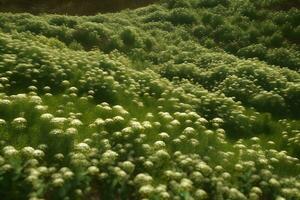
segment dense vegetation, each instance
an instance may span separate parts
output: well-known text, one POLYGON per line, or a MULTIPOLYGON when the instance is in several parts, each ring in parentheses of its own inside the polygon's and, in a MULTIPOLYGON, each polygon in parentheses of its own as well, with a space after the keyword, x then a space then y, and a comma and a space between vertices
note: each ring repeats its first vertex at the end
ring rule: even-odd
POLYGON ((73 14, 80 15, 84 14, 87 15, 91 15, 99 12, 103 13, 104 12, 110 12, 117 11, 128 8, 135 8, 147 5, 158 0, 0 0, 0 11, 21 12, 28 12, 36 14, 40 13, 73 14))
POLYGON ((0 199, 71 199, 172 199, 199 200, 203 199, 258 200, 300 200, 300 55, 299 51, 300 13, 296 1, 274 0, 257 1, 253 0, 167 0, 135 10, 89 16, 41 15, 0 13, 0 199))

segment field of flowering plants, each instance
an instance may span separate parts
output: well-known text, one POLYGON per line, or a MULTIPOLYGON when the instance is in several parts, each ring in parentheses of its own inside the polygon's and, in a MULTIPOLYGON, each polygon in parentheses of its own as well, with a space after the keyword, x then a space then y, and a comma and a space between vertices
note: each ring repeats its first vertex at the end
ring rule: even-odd
POLYGON ((120 12, 85 16, 73 16, 53 14, 0 13, 0 200, 79 200, 83 199, 102 200, 300 200, 300 15, 299 4, 292 0, 162 0, 154 4, 133 10, 124 10, 120 12))

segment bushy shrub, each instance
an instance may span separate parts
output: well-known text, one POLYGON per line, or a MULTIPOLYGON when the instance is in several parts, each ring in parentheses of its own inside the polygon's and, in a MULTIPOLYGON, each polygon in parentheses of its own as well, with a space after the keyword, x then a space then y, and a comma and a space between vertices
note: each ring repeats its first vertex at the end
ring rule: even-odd
POLYGON ((72 41, 68 46, 70 49, 75 50, 79 50, 79 51, 84 49, 81 44, 76 41, 72 41))
POLYGON ((127 28, 125 29, 121 32, 120 37, 123 42, 127 47, 131 47, 135 46, 138 40, 138 35, 135 30, 134 30, 130 28, 127 28))
POLYGON ((275 48, 277 49, 272 49, 268 51, 267 56, 266 58, 269 63, 272 64, 280 66, 288 67, 288 68, 296 70, 299 70, 300 66, 300 60, 298 54, 292 51, 285 48, 275 48))
POLYGON ((271 36, 270 37, 268 41, 267 40, 268 46, 273 47, 278 47, 282 46, 282 44, 284 40, 283 36, 282 36, 281 32, 276 32, 271 36))
POLYGON ((51 16, 49 20, 49 24, 59 26, 65 26, 70 28, 74 28, 77 24, 78 22, 75 17, 70 17, 58 15, 53 15, 55 16, 51 16))
POLYGON ((86 22, 76 26, 74 31, 73 34, 74 39, 75 39, 85 47, 89 48, 97 46, 101 48, 105 48, 105 47, 109 42, 110 37, 109 30, 105 27, 103 25, 92 22, 86 22))
POLYGON ((45 36, 49 37, 53 37, 58 39, 66 44, 68 44, 73 40, 74 40, 72 32, 72 29, 68 28, 64 26, 59 26, 61 27, 54 27, 49 30, 49 32, 44 34, 45 36))
POLYGON ((190 25, 196 22, 197 20, 194 14, 189 11, 188 9, 182 8, 178 8, 171 10, 171 12, 169 17, 169 21, 176 25, 190 25))
POLYGON ((259 38, 260 34, 258 29, 256 27, 252 26, 251 26, 249 27, 248 28, 247 33, 249 37, 249 41, 252 43, 256 43, 258 38, 259 38))
POLYGON ((167 7, 171 9, 176 8, 185 8, 183 7, 187 8, 191 7, 191 1, 187 0, 168 0, 167 3, 167 7))
POLYGON ((165 66, 164 67, 161 73, 166 77, 170 79, 174 78, 172 77, 177 77, 181 79, 186 78, 190 78, 194 77, 193 73, 195 72, 197 68, 196 67, 194 64, 190 63, 180 63, 182 64, 170 65, 169 64, 165 66))
POLYGON ((255 6, 253 4, 249 3, 244 3, 246 4, 241 4, 243 5, 239 6, 239 10, 241 14, 242 15, 247 17, 251 19, 258 19, 257 10, 255 6))
POLYGON ((266 55, 267 51, 267 49, 264 45, 260 44, 254 44, 246 47, 242 48, 238 50, 237 55, 243 57, 248 58, 252 58, 256 57, 260 59, 264 59, 266 55))
POLYGON ((298 117, 300 117, 300 84, 291 84, 284 92, 284 97, 287 103, 288 106, 289 104, 289 109, 293 116, 298 117))
POLYGON ((236 40, 238 40, 240 38, 240 34, 242 34, 242 30, 238 29, 235 27, 228 24, 224 24, 217 27, 213 34, 216 41, 218 41, 226 43, 236 40))
POLYGON ((116 49, 118 50, 121 49, 122 45, 122 40, 117 36, 119 35, 115 35, 111 37, 109 41, 104 48, 102 48, 103 51, 107 53, 112 51, 116 49))
POLYGON ((200 0, 198 3, 198 7, 205 7, 209 8, 217 6, 217 5, 228 6, 230 2, 230 0, 200 0))
POLYGON ((282 35, 288 39, 288 40, 296 42, 296 43, 299 42, 300 38, 299 40, 300 26, 294 27, 289 23, 285 23, 285 24, 281 26, 281 31, 282 35))
POLYGON ((278 30, 278 27, 270 20, 266 20, 268 21, 265 21, 259 25, 260 30, 263 35, 270 36, 278 30))
POLYGON ((100 13, 92 16, 89 16, 89 21, 97 23, 104 23, 108 21, 108 19, 104 14, 100 13))
POLYGON ((203 45, 208 48, 212 48, 217 46, 216 42, 212 39, 211 38, 207 38, 203 41, 203 45))
POLYGON ((25 18, 22 22, 23 26, 21 29, 23 31, 29 31, 35 34, 44 34, 50 32, 51 29, 48 23, 42 20, 33 19, 29 19, 25 18))
POLYGON ((300 37, 299 39, 300 31, 300 25, 293 29, 290 39, 291 37, 292 41, 295 41, 296 43, 300 43, 300 37))
POLYGON ((299 8, 294 7, 289 10, 288 11, 286 14, 287 22, 293 26, 294 27, 299 26, 300 15, 299 8))
POLYGON ((277 94, 275 94, 271 92, 264 92, 256 95, 251 99, 251 103, 257 110, 265 112, 270 112, 278 116, 281 116, 287 114, 287 109, 284 98, 281 96, 277 94))
POLYGON ((207 37, 210 32, 209 29, 210 28, 202 25, 199 25, 197 26, 193 29, 193 34, 196 38, 200 39, 204 37, 207 37))
POLYGON ((146 50, 150 51, 155 47, 156 43, 155 39, 152 37, 146 37, 143 42, 145 46, 146 50))
POLYGON ((224 19, 221 15, 209 13, 204 13, 202 17, 202 21, 205 25, 209 25, 213 27, 214 28, 215 28, 223 24, 224 24, 224 19))
POLYGON ((153 22, 166 21, 169 17, 169 13, 165 11, 163 11, 157 10, 159 11, 155 11, 151 13, 150 13, 145 16, 143 21, 146 22, 153 22))
POLYGON ((220 84, 218 87, 226 96, 230 97, 234 97, 237 99, 235 100, 241 101, 247 104, 250 100, 252 96, 253 95, 257 94, 260 90, 260 88, 256 85, 255 85, 253 81, 244 78, 240 78, 235 75, 230 75, 232 76, 227 76, 220 84))

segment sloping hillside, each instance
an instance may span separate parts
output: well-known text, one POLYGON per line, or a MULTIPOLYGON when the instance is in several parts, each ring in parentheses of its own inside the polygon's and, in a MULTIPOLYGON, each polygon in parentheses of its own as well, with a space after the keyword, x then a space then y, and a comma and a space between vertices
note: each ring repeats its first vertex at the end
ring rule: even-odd
POLYGON ((126 10, 116 13, 98 14, 89 16, 43 15, 0 13, 0 194, 3 199, 108 199, 185 199, 278 200, 300 200, 300 81, 299 30, 300 14, 299 9, 292 6, 288 9, 272 9, 285 1, 265 1, 213 0, 166 0, 135 10, 126 10))
POLYGON ((0 0, 0 11, 19 12, 28 12, 36 14, 43 13, 70 14, 68 15, 91 15, 95 14, 99 12, 103 13, 104 12, 114 12, 129 8, 135 8, 147 5, 158 0, 84 0, 86 1, 80 0, 20 0, 0 0))

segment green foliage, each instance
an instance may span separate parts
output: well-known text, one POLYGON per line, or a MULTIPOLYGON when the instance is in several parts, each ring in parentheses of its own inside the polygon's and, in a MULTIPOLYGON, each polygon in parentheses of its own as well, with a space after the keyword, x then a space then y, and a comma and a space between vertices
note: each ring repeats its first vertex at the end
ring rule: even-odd
POLYGON ((280 8, 282 1, 231 1, 165 0, 160 3, 135 10, 125 10, 121 12, 88 16, 41 15, 0 13, 0 194, 3 199, 222 199, 299 199, 300 170, 299 155, 300 125, 300 89, 298 33, 298 9, 280 8))
POLYGON ((76 18, 64 16, 58 15, 53 15, 55 16, 51 16, 51 18, 49 20, 49 24, 50 24, 58 26, 65 26, 70 28, 74 28, 78 23, 78 20, 77 22, 76 18))
POLYGON ((284 92, 284 96, 289 106, 289 108, 293 114, 295 116, 299 116, 300 110, 299 111, 300 100, 299 102, 300 89, 299 84, 295 84, 297 85, 290 85, 284 92))
POLYGON ((166 21, 169 17, 169 13, 165 11, 158 10, 154 10, 154 11, 150 13, 145 16, 144 22, 155 22, 166 21))
POLYGON ((252 105, 256 107, 258 110, 266 112, 272 112, 278 116, 283 115, 286 113, 286 109, 285 101, 283 97, 277 94, 273 94, 270 92, 263 92, 265 93, 260 93, 254 96, 252 100, 252 105))
POLYGON ((192 2, 191 2, 187 0, 170 0, 166 1, 166 3, 168 7, 169 8, 171 9, 176 8, 190 8, 192 6, 192 2))
POLYGON ((169 17, 170 22, 171 22, 175 25, 188 25, 192 24, 196 22, 196 18, 193 13, 189 12, 190 11, 184 8, 176 8, 172 10, 169 17))
POLYGON ((280 32, 275 32, 270 38, 268 47, 269 46, 274 47, 278 47, 282 46, 282 44, 284 40, 284 39, 281 33, 280 32))
POLYGON ((208 27, 202 26, 204 25, 198 25, 200 26, 196 26, 193 31, 194 36, 198 38, 199 39, 200 39, 204 37, 208 34, 209 34, 209 32, 208 27))
POLYGON ((300 60, 299 57, 299 53, 294 51, 283 48, 275 48, 277 49, 273 49, 268 52, 267 57, 268 62, 272 64, 282 66, 286 66, 292 69, 297 70, 299 69, 300 60))
POLYGON ((88 47, 89 48, 97 46, 105 46, 109 39, 109 30, 99 24, 91 22, 86 22, 77 26, 73 34, 73 37, 84 46, 88 47))
POLYGON ((228 6, 230 1, 228 0, 201 0, 198 2, 198 6, 201 7, 205 7, 209 8, 217 6, 217 5, 228 6))
POLYGON ((74 41, 69 44, 69 48, 75 50, 83 50, 83 48, 81 44, 75 41, 74 41))
POLYGON ((223 24, 224 22, 224 20, 221 15, 218 15, 210 13, 204 13, 203 18, 202 16, 202 21, 205 25, 209 25, 213 27, 213 28, 217 28, 216 27, 223 24))
POLYGON ((123 42, 126 46, 130 47, 134 46, 137 42, 138 38, 137 34, 134 30, 127 28, 125 29, 121 32, 120 36, 123 42))
POLYGON ((276 30, 279 28, 271 21, 266 21, 260 25, 262 26, 261 28, 261 32, 264 36, 265 35, 269 36, 276 32, 276 30))
POLYGON ((267 52, 267 48, 264 45, 260 44, 254 44, 243 48, 239 49, 237 53, 238 56, 248 58, 252 58, 256 57, 262 60, 265 58, 267 52))

